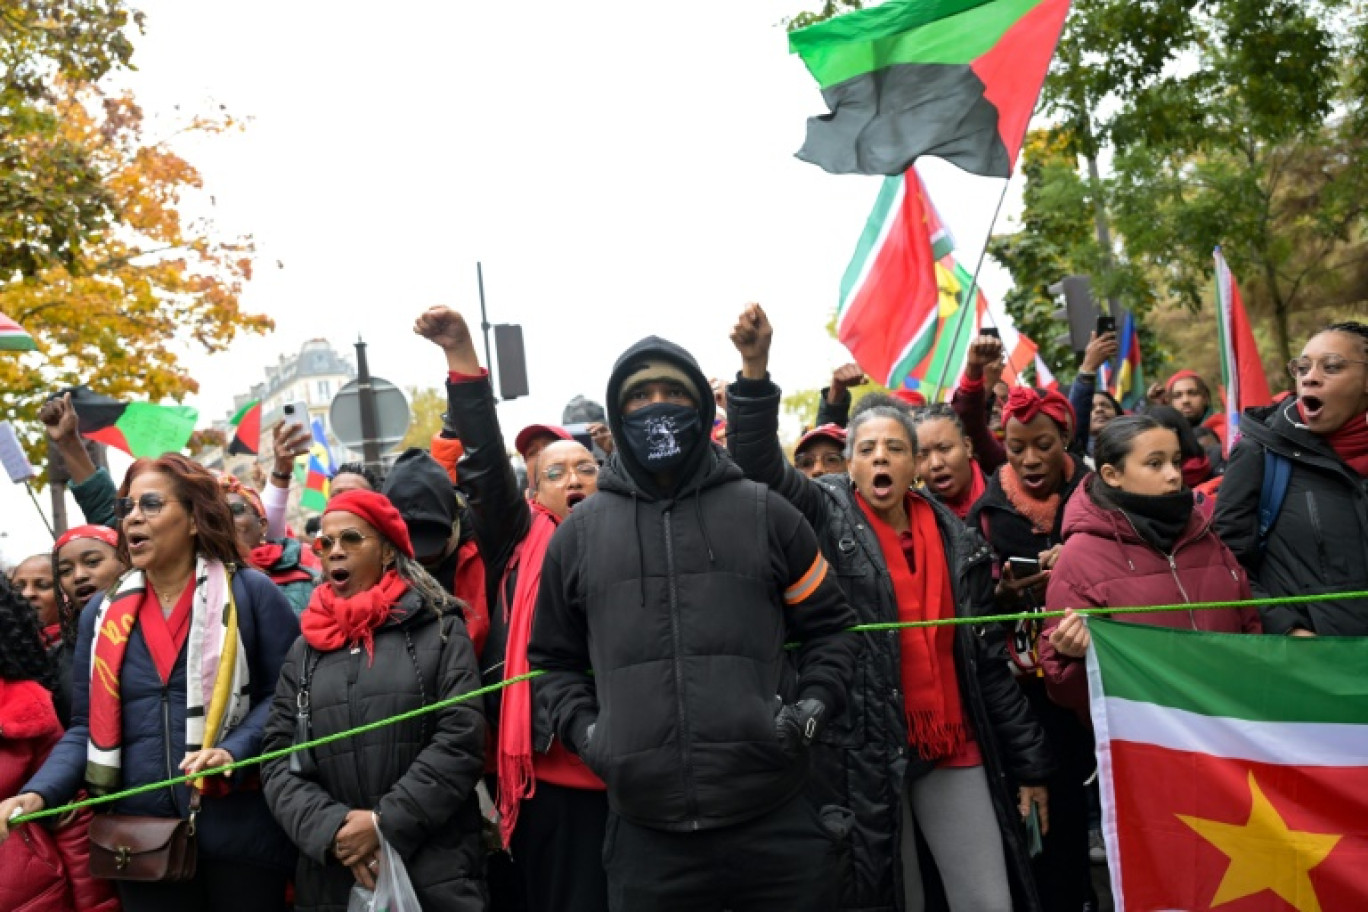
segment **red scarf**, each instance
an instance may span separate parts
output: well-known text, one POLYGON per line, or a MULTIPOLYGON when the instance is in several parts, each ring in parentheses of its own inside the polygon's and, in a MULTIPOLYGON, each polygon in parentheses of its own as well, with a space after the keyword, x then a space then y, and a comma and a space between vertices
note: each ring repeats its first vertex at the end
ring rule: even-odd
POLYGON ((282 557, 284 548, 282 544, 266 541, 252 549, 250 555, 250 560, 253 566, 263 571, 269 571, 282 557))
POLYGON ((1183 480, 1186 487, 1195 488, 1211 478, 1211 464, 1209 458, 1204 454, 1184 460, 1181 468, 1183 480))
POLYGON ((163 614, 159 600, 149 580, 139 608, 138 622, 159 676, 164 684, 168 684, 178 657, 188 637, 191 612, 195 587, 187 584, 168 616, 163 614))
MULTIPOLYGON (((999 480, 1006 496, 1012 506, 1032 523, 1033 531, 1039 534, 1048 535, 1053 532, 1059 509, 1062 503, 1062 493, 1057 490, 1044 499, 1038 499, 1026 493, 1017 474, 1009 462, 1004 462, 999 469, 999 480)), ((1066 457, 1064 476, 1065 481, 1072 479, 1074 472, 1074 462, 1066 457)))
POLYGON ((943 499, 943 503, 961 519, 965 519, 973 505, 982 495, 986 489, 986 481, 977 460, 971 460, 971 483, 959 497, 943 499))
POLYGON ((61 623, 43 626, 41 632, 44 648, 50 648, 58 644, 62 639, 62 632, 61 623))
MULTIPOLYGON (((1325 439, 1344 463, 1360 476, 1368 476, 1368 414, 1351 419, 1332 434, 1324 435, 1325 439)), ((1301 405, 1299 401, 1297 407, 1300 419, 1304 422, 1306 417, 1301 414, 1301 405)))
MULTIPOLYGON (((900 629, 901 673, 909 740, 923 759, 936 760, 953 757, 962 750, 968 738, 953 656, 954 628, 950 626, 910 627, 900 629)), ((955 616, 953 594, 942 542, 933 507, 918 496, 909 493, 905 501, 914 542, 913 551, 916 574, 910 570, 896 530, 877 517, 857 491, 857 500, 875 533, 894 589, 900 622, 939 620, 955 616)))
MULTIPOLYGON (((498 806, 503 844, 508 846, 517 821, 521 802, 535 794, 536 781, 533 767, 532 690, 530 680, 506 687, 502 699, 498 736, 497 771, 499 787, 498 806)), ((516 548, 508 564, 500 590, 507 592, 506 578, 516 567, 518 573, 512 604, 508 606, 506 620, 508 632, 505 660, 505 680, 529 673, 530 667, 527 652, 546 550, 560 521, 559 517, 540 504, 530 503, 532 515, 529 531, 516 548)))
POLYGON ((301 633, 308 644, 323 652, 333 651, 348 645, 363 644, 371 661, 374 657, 374 631, 389 618, 392 611, 409 588, 409 584, 393 570, 388 570, 375 585, 349 598, 339 598, 329 584, 317 586, 301 619, 301 633))

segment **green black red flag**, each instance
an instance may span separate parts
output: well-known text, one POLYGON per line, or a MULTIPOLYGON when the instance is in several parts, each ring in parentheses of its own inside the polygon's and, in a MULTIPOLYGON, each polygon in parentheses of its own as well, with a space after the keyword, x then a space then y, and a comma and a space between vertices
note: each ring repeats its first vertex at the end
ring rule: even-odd
POLYGON ((790 34, 790 50, 800 55, 820 87, 831 113, 809 119, 806 140, 797 157, 835 173, 900 175, 922 154, 943 158, 972 173, 1009 178, 1069 9, 1069 0, 892 0, 882 5, 854 12, 790 34))
POLYGON ((230 454, 244 454, 257 455, 260 449, 262 400, 253 400, 245 405, 230 419, 230 423, 235 429, 235 433, 226 451, 230 454))
POLYGON ((121 450, 136 458, 156 458, 167 452, 180 452, 187 445, 198 417, 198 410, 188 406, 166 406, 134 401, 126 403, 94 392, 84 386, 77 386, 57 394, 70 393, 81 435, 121 450))

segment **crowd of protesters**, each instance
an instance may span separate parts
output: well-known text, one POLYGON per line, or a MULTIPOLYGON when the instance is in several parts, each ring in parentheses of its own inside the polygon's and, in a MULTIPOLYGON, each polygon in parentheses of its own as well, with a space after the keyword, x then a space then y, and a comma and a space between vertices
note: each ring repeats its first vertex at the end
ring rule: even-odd
POLYGON ((1241 634, 1368 637, 1368 607, 1333 595, 1368 587, 1368 324, 1336 323, 1312 335, 1289 366, 1290 394, 1242 414, 1234 447, 1207 380, 1188 369, 1155 386, 1131 413, 1097 384, 1097 370, 1117 353, 1114 333, 1093 337, 1067 392, 1001 383, 1002 341, 977 337, 949 404, 928 403, 912 390, 851 396, 866 381, 857 365, 838 367, 790 458, 779 442, 781 390, 767 372, 775 331, 759 305, 746 306, 729 334, 740 363, 734 382, 710 381, 688 351, 654 336, 629 347, 613 365, 603 406, 577 399, 567 425, 533 424, 513 438, 526 478, 509 459, 489 377, 460 314, 438 306, 417 317, 418 344, 446 364, 447 414, 430 448, 405 451, 382 478, 358 463, 339 468, 326 509, 300 537, 285 523, 293 468, 311 437, 283 423, 274 429, 270 478, 261 490, 175 454, 135 461, 119 484, 83 448, 70 399, 54 395, 39 412, 86 521, 0 576, 0 908, 29 910, 362 909, 383 883, 401 883, 421 909, 508 912, 680 910, 1098 910, 1092 870, 1102 851, 1085 659, 1091 638, 1083 610, 1225 601, 1236 606, 1127 616, 1139 623, 1241 634), (128 790, 114 802, 11 825, 13 818, 128 790), (146 874, 188 831, 192 865, 146 874), (1250 607, 1256 600, 1319 593, 1325 602, 1250 607), (1024 620, 909 627, 1009 613, 1024 620))

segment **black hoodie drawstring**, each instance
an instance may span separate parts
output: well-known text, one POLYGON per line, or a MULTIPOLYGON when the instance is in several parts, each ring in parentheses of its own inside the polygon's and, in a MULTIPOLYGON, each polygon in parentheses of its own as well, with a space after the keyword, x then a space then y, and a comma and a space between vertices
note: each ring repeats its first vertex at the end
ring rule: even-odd
POLYGON ((696 513, 709 558, 710 564, 715 564, 715 558, 704 516, 701 506, 701 497, 696 491, 693 498, 695 501, 696 513))

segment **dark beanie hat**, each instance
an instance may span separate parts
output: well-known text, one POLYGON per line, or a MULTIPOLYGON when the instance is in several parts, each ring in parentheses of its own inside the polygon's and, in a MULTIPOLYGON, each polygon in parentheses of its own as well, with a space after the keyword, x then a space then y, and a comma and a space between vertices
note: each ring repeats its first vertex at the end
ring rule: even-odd
POLYGON ((451 480, 445 469, 424 450, 411 447, 402 454, 385 477, 384 492, 402 516, 418 556, 427 558, 441 551, 451 537, 453 525, 457 518, 458 504, 451 480))

